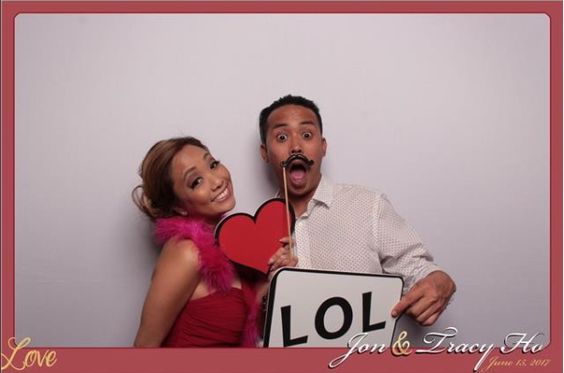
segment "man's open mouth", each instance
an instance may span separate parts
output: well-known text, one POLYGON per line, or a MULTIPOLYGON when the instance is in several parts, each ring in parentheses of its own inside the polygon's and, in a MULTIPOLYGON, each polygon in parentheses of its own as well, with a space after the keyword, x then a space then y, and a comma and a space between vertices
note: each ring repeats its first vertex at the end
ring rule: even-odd
POLYGON ((290 164, 289 169, 290 182, 296 186, 300 186, 304 184, 306 178, 307 168, 305 164, 300 160, 296 160, 290 164))
POLYGON ((305 155, 298 153, 291 155, 287 160, 282 162, 281 166, 288 172, 290 181, 293 186, 298 187, 304 186, 306 182, 306 176, 311 166, 314 162, 306 157, 305 155))

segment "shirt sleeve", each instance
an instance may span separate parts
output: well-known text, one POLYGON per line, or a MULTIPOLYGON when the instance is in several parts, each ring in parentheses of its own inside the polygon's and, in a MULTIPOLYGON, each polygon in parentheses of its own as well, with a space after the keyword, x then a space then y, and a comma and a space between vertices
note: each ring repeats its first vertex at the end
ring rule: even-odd
POLYGON ((407 291, 419 280, 425 277, 429 274, 440 269, 433 261, 432 255, 425 249, 424 245, 416 231, 396 212, 387 197, 383 194, 381 194, 374 207, 373 235, 383 271, 385 273, 398 275, 402 276, 404 282, 403 293, 407 291))

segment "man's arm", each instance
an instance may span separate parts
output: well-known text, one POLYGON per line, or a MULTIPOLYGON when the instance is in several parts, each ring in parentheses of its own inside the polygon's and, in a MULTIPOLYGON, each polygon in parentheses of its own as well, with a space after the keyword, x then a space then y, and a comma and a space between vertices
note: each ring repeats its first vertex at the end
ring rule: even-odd
POLYGON ((456 285, 449 275, 442 271, 435 271, 418 281, 400 300, 394 307, 391 312, 392 317, 396 317, 405 312, 414 318, 420 324, 424 326, 429 326, 435 323, 448 304, 449 300, 456 290, 456 285))
POLYGON ((405 312, 410 315, 421 324, 426 326, 434 323, 445 308, 456 287, 453 280, 433 262, 433 258, 425 248, 419 236, 415 231, 402 217, 398 215, 384 194, 377 204, 375 213, 376 219, 373 232, 382 268, 385 273, 398 274, 404 278, 404 295, 392 310, 392 316, 398 316, 405 312))

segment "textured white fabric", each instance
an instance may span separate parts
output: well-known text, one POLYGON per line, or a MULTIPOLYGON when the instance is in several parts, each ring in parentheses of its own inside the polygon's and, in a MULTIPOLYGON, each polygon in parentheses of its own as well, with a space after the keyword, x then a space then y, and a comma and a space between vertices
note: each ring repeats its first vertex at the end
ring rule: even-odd
POLYGON ((299 261, 298 267, 305 268, 370 273, 383 273, 401 275, 404 280, 404 293, 418 280, 439 269, 433 262, 433 258, 426 249, 414 229, 401 217, 397 214, 384 194, 354 185, 332 184, 326 177, 322 177, 321 181, 304 214, 297 219, 294 234, 294 240, 299 261))

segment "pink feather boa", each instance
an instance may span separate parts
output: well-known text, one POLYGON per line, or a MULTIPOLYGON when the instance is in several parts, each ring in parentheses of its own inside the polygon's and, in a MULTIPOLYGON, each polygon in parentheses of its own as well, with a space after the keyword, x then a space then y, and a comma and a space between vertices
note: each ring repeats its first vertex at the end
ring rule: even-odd
MULTIPOLYGON (((217 245, 213 233, 213 227, 201 220, 197 219, 181 217, 172 217, 168 218, 157 219, 155 226, 155 238, 159 244, 163 244, 167 241, 173 238, 187 239, 192 240, 198 249, 200 262, 200 267, 199 272, 208 287, 224 294, 228 292, 231 288, 234 280, 234 269, 233 265, 217 245)), ((258 338, 257 319, 259 312, 259 306, 256 300, 256 294, 252 284, 249 284, 251 291, 244 291, 244 296, 248 309, 248 314, 242 336, 242 341, 241 346, 246 347, 255 347, 258 338)))

